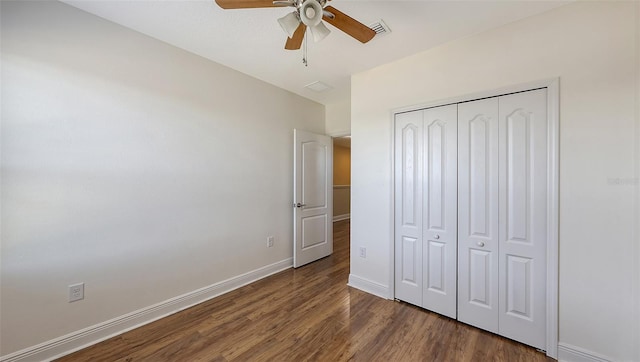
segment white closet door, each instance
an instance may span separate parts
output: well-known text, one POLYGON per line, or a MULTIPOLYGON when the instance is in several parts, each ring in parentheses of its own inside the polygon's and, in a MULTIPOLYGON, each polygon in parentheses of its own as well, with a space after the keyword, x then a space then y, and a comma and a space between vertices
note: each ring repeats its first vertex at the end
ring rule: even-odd
POLYGON ((424 228, 423 237, 423 287, 422 307, 452 318, 456 318, 457 225, 457 107, 455 104, 425 110, 423 116, 424 124, 423 143, 424 151, 423 224, 424 228))
POLYGON ((395 122, 395 280, 395 296, 399 299, 420 306, 422 302, 423 271, 422 228, 422 202, 423 198, 422 193, 422 167, 423 163, 422 154, 423 111, 418 111, 395 115, 395 122))
POLYGON ((459 121, 458 126, 458 245, 458 320, 495 333, 499 332, 498 289, 498 125, 498 97, 458 104, 459 121))
POLYGON ((541 349, 546 349, 545 331, 546 327, 546 268, 547 192, 547 120, 546 89, 542 89, 499 97, 500 129, 500 166, 500 189, 499 193, 500 205, 499 227, 500 241, 499 249, 500 271, 499 287, 500 291, 500 334, 507 337, 541 349))
POLYGON ((553 186, 548 179, 547 89, 541 89, 395 115, 395 294, 397 298, 475 326, 538 348, 546 349, 546 275, 548 189, 553 186))

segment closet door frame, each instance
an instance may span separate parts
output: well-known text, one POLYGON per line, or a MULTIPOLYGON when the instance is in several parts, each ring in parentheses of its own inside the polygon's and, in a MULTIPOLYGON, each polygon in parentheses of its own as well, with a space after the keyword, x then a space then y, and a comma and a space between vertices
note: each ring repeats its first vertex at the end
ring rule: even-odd
MULTIPOLYGON (((396 114, 486 98, 533 90, 543 88, 547 88, 547 142, 548 146, 547 165, 547 210, 546 295, 546 355, 553 358, 558 359, 558 325, 559 245, 559 88, 559 78, 551 78, 542 80, 445 99, 392 110, 390 115, 391 139, 391 175, 395 174, 394 154, 395 150, 395 118, 396 114)), ((389 279, 393 284, 395 280, 395 207, 394 201, 395 195, 395 179, 391 191, 390 223, 391 227, 389 250, 389 279)), ((395 286, 389 285, 389 299, 395 299, 395 286)))

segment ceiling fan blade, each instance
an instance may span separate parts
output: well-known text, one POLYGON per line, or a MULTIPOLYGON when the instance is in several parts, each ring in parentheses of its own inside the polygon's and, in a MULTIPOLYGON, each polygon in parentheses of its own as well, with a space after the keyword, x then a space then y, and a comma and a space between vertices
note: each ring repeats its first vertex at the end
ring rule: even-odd
POLYGON ((302 23, 300 23, 298 27, 294 33, 292 38, 288 38, 285 45, 285 49, 290 50, 295 50, 300 49, 301 46, 304 38, 304 35, 306 30, 306 26, 302 23))
POLYGON ((376 34, 375 31, 331 6, 326 6, 323 10, 329 12, 335 16, 332 18, 326 15, 322 16, 324 20, 347 34, 363 43, 370 41, 376 34))
POLYGON ((279 7, 283 5, 273 3, 273 0, 215 0, 218 6, 224 9, 231 9, 254 8, 279 7))

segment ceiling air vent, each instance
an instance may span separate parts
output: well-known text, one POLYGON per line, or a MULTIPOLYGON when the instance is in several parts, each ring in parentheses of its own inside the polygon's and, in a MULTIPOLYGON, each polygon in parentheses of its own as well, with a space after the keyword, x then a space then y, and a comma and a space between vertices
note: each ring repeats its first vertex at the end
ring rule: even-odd
POLYGON ((312 83, 305 85, 305 88, 312 90, 316 92, 323 92, 332 89, 333 87, 320 81, 317 81, 312 83))
POLYGON ((370 25, 369 28, 370 28, 376 32, 376 37, 378 37, 387 34, 391 32, 390 28, 385 24, 383 20, 380 20, 370 25))

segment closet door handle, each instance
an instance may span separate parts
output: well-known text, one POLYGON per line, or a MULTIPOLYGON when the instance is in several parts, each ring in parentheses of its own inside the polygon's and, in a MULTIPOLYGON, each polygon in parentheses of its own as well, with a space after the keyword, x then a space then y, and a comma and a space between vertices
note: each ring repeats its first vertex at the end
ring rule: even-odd
POLYGON ((434 239, 438 240, 440 237, 438 234, 435 234, 434 237, 434 239))
POLYGON ((485 243, 481 241, 478 241, 477 244, 479 247, 484 247, 485 245, 485 243))

